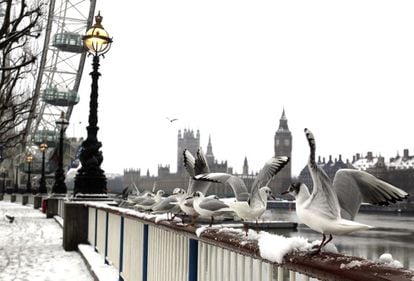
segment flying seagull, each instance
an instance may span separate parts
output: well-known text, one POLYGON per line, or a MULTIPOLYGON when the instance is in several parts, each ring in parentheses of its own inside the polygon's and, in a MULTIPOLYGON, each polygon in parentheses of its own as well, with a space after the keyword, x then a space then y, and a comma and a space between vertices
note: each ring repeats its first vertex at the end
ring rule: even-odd
POLYGON ((166 117, 167 120, 171 122, 169 123, 173 123, 173 122, 178 120, 178 118, 172 118, 166 117))
POLYGON ((297 182, 290 185, 287 191, 281 194, 290 194, 294 196, 296 200, 296 212, 300 221, 312 229, 322 234, 323 238, 321 243, 318 248, 313 254, 319 253, 322 247, 332 240, 332 235, 341 235, 372 228, 372 226, 355 222, 353 220, 360 207, 361 202, 382 205, 387 205, 391 202, 395 203, 408 197, 408 193, 363 171, 348 169, 340 169, 336 174, 332 185, 330 179, 322 168, 318 166, 315 160, 315 151, 316 147, 314 137, 310 130, 305 129, 305 133, 310 147, 310 154, 308 163, 308 167, 313 181, 313 190, 311 195, 307 186, 303 183, 297 182), (329 233, 329 239, 325 239, 329 233))

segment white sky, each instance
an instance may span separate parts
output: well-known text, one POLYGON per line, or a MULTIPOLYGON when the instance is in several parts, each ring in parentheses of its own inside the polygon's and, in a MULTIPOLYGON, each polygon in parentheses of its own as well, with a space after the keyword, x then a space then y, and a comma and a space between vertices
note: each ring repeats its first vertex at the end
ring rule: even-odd
MULTIPOLYGON (((101 62, 101 78, 99 82, 99 139, 103 144, 102 151, 104 156, 103 169, 107 172, 122 172, 124 168, 140 168, 143 174, 149 167, 151 174, 156 174, 158 164, 170 164, 172 173, 176 171, 177 137, 178 129, 190 128, 201 132, 201 144, 205 150, 210 134, 216 159, 225 160, 238 172, 242 171, 243 159, 247 156, 250 168, 256 171, 273 155, 274 135, 284 106, 293 138, 292 172, 296 176, 307 162, 308 148, 303 130, 306 126, 316 135, 317 155, 350 158, 357 152, 365 154, 369 150, 388 158, 408 147, 413 153, 413 106, 411 102, 414 90, 414 2, 389 0, 325 1, 232 1, 228 0, 198 1, 130 1, 125 6, 113 1, 98 0, 97 9, 101 11, 104 26, 114 40, 113 47, 101 62), (166 116, 180 119, 171 125, 166 116)), ((85 126, 87 122, 91 79, 88 75, 91 62, 89 57, 81 86, 81 103, 75 107, 67 134, 86 137, 85 126)))

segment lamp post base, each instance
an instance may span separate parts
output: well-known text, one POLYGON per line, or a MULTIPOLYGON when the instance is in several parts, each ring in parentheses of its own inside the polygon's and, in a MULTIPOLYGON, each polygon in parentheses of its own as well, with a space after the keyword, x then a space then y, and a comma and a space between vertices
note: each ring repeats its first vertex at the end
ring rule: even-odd
POLYGON ((102 194, 106 196, 107 190, 107 180, 105 175, 94 175, 82 174, 78 172, 75 178, 74 187, 74 193, 75 197, 83 196, 96 197, 101 197, 102 194))

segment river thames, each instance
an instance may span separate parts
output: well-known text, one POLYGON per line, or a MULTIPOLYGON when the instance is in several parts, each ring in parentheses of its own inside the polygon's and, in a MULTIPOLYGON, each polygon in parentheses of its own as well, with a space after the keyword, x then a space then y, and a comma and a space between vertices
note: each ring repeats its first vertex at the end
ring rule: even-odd
MULTIPOLYGON (((414 270, 414 214, 405 214, 397 213, 393 214, 387 213, 359 213, 355 219, 355 221, 371 225, 376 228, 366 231, 356 232, 349 235, 339 236, 334 236, 332 241, 336 246, 339 252, 345 255, 349 255, 361 257, 371 260, 377 260, 383 253, 390 253, 394 258, 402 263, 404 267, 414 270)), ((288 236, 300 236, 306 238, 310 241, 322 239, 322 235, 310 229, 303 224, 299 224, 297 231, 276 230, 271 232, 288 236)), ((291 211, 278 209, 269 209, 264 215, 264 220, 277 220, 299 222, 296 215, 295 211, 291 211)))

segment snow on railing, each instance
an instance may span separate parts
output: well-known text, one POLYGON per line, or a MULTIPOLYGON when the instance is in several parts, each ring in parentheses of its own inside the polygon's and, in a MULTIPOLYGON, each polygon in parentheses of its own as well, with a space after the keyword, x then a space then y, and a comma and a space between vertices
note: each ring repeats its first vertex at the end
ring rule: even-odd
POLYGON ((381 264, 355 257, 349 257, 332 253, 323 253, 312 256, 307 252, 300 251, 288 252, 281 257, 274 259, 270 255, 267 259, 260 249, 258 239, 268 238, 266 233, 246 236, 241 230, 218 228, 195 228, 177 221, 166 221, 159 217, 131 210, 108 206, 102 203, 84 203, 88 209, 88 240, 95 250, 105 257, 105 262, 110 264, 117 268, 121 280, 196 280, 200 281, 219 280, 244 280, 248 281, 259 280, 293 281, 322 280, 402 280, 414 281, 414 271, 391 267, 381 264))

